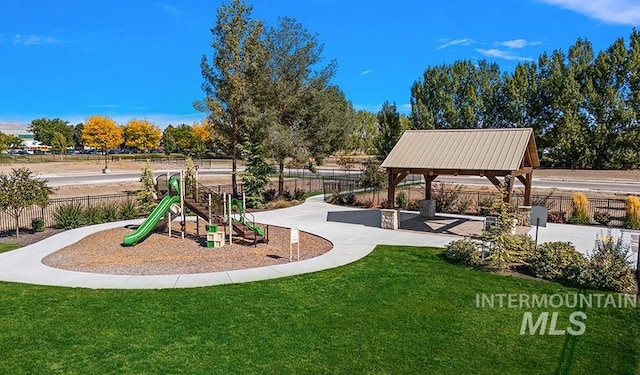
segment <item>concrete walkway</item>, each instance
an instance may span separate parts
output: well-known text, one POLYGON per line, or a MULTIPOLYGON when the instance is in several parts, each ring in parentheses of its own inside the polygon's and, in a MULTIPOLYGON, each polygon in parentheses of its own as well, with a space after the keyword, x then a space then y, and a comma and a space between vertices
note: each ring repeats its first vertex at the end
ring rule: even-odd
POLYGON ((326 204, 319 195, 308 200, 304 204, 285 209, 256 213, 256 220, 262 223, 287 227, 297 227, 301 230, 324 237, 333 243, 334 248, 322 256, 298 262, 241 270, 209 273, 144 276, 112 275, 62 270, 44 265, 40 262, 45 256, 69 245, 95 232, 131 224, 140 224, 142 220, 109 223, 80 228, 63 232, 31 245, 12 251, 0 254, 0 281, 16 282, 45 285, 102 289, 144 289, 197 287, 254 281, 308 273, 341 266, 358 260, 370 253, 377 244, 387 244, 428 246, 443 246, 450 242, 454 237, 404 231, 391 231, 373 227, 374 222, 354 224, 348 222, 358 222, 363 214, 371 219, 375 217, 367 213, 370 211, 336 206, 326 204))
MULTIPOLYGON (((297 206, 285 209, 261 212, 254 214, 258 222, 286 227, 293 227, 328 239, 334 246, 332 250, 322 256, 297 262, 249 269, 210 273, 145 276, 113 275, 62 270, 43 265, 41 261, 45 256, 69 245, 95 232, 131 224, 139 224, 143 220, 110 223, 80 228, 60 233, 35 244, 12 251, 0 254, 0 281, 16 282, 43 285, 105 289, 145 289, 197 287, 255 281, 308 273, 341 266, 355 261, 367 255, 379 244, 423 246, 444 246, 458 237, 402 230, 395 231, 379 229, 380 217, 379 211, 336 206, 325 203, 321 196, 316 196, 297 206)), ((585 252, 593 247, 593 243, 601 228, 550 224, 547 228, 540 228, 539 242, 561 240, 574 242, 580 251, 585 252)))

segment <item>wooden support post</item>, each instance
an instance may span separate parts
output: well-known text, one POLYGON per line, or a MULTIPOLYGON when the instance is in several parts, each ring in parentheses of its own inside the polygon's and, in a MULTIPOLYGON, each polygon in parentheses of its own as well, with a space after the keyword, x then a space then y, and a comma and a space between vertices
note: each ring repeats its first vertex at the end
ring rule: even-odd
POLYGON ((432 184, 434 180, 438 177, 438 175, 434 175, 424 174, 423 176, 425 179, 425 199, 427 200, 431 200, 432 198, 432 184))
POLYGON ((525 206, 529 206, 531 205, 531 201, 532 179, 532 173, 528 173, 524 176, 518 176, 519 179, 523 184, 525 188, 524 191, 524 204, 525 206))
POLYGON ((390 204, 390 208, 393 208, 395 204, 395 190, 396 186, 394 184, 393 185, 395 172, 390 168, 388 170, 388 204, 390 204))

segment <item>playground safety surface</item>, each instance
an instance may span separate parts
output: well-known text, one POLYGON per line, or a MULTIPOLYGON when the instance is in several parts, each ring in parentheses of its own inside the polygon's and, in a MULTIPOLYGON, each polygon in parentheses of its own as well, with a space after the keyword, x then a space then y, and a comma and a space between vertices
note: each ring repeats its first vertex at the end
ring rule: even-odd
MULTIPOLYGON (((153 233, 143 241, 132 247, 119 246, 124 235, 130 233, 131 229, 120 227, 94 233, 75 243, 45 257, 42 261, 47 266, 73 271, 123 275, 156 275, 202 273, 226 271, 284 264, 290 261, 290 229, 276 226, 268 226, 269 243, 259 243, 255 248, 252 243, 236 237, 232 243, 220 248, 207 248, 205 238, 196 236, 196 222, 187 222, 186 235, 182 240, 177 222, 170 238, 167 233, 153 233)), ((300 260, 309 259, 324 254, 333 247, 331 242, 303 231, 300 235, 300 260)), ((200 220, 200 234, 205 235, 204 221, 200 220)), ((293 259, 298 260, 297 244, 293 253, 293 259)))

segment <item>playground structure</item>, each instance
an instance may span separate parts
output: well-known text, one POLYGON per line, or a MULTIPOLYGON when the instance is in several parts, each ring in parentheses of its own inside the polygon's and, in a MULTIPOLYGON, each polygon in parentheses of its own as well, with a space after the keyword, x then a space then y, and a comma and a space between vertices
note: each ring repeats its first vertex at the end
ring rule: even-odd
POLYGON ((268 242, 268 225, 266 231, 255 223, 253 215, 245 210, 245 200, 243 195, 242 199, 233 198, 230 194, 217 193, 198 182, 197 171, 192 178, 187 177, 183 170, 172 175, 168 172, 164 175, 157 178, 156 190, 164 196, 155 208, 137 229, 123 238, 122 245, 127 246, 134 246, 145 239, 152 231, 161 231, 166 228, 171 238, 172 232, 172 225, 176 216, 181 215, 180 225, 181 239, 185 238, 187 210, 196 216, 196 235, 200 237, 199 228, 199 219, 205 220, 207 231, 207 247, 221 247, 227 243, 231 244, 234 236, 241 238, 256 245, 260 242, 268 242), (222 225, 222 231, 218 230, 222 225))

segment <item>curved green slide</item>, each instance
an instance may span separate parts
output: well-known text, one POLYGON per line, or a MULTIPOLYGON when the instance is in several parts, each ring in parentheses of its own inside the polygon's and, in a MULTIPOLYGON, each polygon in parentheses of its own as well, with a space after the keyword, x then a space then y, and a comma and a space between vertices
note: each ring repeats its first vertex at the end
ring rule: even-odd
POLYGON ((122 243, 125 246, 131 246, 135 245, 146 237, 155 227, 159 221, 163 219, 173 203, 180 203, 179 184, 179 179, 171 178, 169 183, 175 190, 179 194, 175 195, 168 195, 163 198, 158 205, 137 229, 133 232, 125 236, 122 243))
POLYGON ((245 225, 249 228, 249 230, 256 232, 256 234, 260 236, 264 236, 264 230, 258 226, 254 226, 249 220, 247 220, 244 214, 244 208, 241 200, 240 200, 233 198, 232 201, 232 206, 236 206, 239 212, 240 216, 240 220, 235 220, 234 218, 234 221, 243 223, 245 225))

